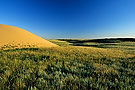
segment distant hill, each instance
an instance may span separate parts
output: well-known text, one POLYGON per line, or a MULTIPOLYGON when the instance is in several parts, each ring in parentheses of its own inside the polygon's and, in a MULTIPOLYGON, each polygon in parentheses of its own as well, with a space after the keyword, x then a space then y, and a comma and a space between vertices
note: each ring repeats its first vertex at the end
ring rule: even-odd
POLYGON ((112 43, 125 42, 129 41, 130 42, 135 42, 135 38, 107 38, 103 39, 59 39, 57 40, 66 41, 72 43, 82 43, 91 42, 104 43, 112 43))

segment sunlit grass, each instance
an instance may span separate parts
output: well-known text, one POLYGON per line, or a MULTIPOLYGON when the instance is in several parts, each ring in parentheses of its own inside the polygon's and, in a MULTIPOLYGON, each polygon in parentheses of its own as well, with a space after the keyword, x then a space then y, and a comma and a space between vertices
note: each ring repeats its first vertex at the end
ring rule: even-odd
MULTIPOLYGON (((80 90, 99 89, 114 89, 121 90, 125 89, 130 90, 134 90, 135 88, 135 54, 134 43, 131 42, 119 43, 109 46, 119 46, 116 48, 109 48, 87 46, 72 46, 72 43, 69 43, 65 41, 54 40, 51 42, 55 42, 62 47, 46 48, 33 48, 13 49, 1 51, 0 52, 0 90, 12 90, 10 89, 17 90, 21 89, 28 90, 44 90, 42 89, 50 90, 54 89, 59 90, 75 90, 82 89, 80 90), (132 47, 132 49, 128 49, 127 47, 132 47)), ((96 44, 97 45, 101 43, 90 43, 92 44, 96 44)))

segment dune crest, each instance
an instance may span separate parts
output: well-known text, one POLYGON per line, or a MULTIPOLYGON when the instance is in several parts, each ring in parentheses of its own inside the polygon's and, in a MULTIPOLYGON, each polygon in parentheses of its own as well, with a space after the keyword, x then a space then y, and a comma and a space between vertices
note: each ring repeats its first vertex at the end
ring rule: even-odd
POLYGON ((54 47, 58 46, 48 41, 33 34, 23 29, 17 27, 6 25, 0 24, 0 48, 10 48, 8 47, 12 48, 16 48, 14 47, 18 48, 22 48, 35 47, 54 47))

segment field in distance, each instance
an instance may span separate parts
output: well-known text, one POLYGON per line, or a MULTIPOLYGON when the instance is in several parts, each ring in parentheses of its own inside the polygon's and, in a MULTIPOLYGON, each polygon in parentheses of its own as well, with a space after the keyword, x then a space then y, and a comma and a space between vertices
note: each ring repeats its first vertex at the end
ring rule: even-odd
POLYGON ((44 90, 42 89, 51 90, 86 90, 95 89, 93 90, 99 89, 99 90, 103 89, 124 90, 122 89, 130 90, 134 90, 135 88, 135 39, 132 38, 124 39, 119 38, 119 39, 83 39, 65 39, 49 40, 49 41, 54 43, 60 46, 61 47, 43 48, 29 48, 15 49, 0 51, 0 90, 16 90, 23 89, 28 90, 26 89, 33 90, 44 90))

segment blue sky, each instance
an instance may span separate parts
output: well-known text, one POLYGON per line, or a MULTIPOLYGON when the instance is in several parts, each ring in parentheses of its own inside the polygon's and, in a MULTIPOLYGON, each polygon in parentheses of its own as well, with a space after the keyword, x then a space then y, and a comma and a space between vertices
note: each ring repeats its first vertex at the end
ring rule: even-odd
POLYGON ((135 0, 0 0, 0 24, 5 24, 19 27, 24 29, 44 38, 50 39, 61 38, 93 38, 114 37, 135 37, 135 0))

